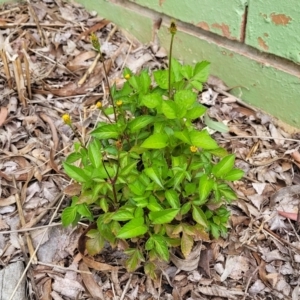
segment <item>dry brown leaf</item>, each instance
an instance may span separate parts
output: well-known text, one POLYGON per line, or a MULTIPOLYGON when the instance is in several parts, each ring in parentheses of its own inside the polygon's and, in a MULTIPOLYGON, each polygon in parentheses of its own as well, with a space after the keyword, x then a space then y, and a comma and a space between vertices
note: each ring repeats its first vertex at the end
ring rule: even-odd
POLYGON ((110 21, 105 19, 104 19, 92 26, 88 29, 83 32, 77 37, 75 41, 78 42, 80 39, 88 37, 90 34, 95 32, 101 29, 106 26, 106 25, 110 23, 110 21))
POLYGON ((71 183, 73 184, 69 184, 64 190, 64 193, 67 195, 72 196, 79 195, 81 191, 82 187, 79 183, 71 183))
MULTIPOLYGON (((99 285, 96 283, 94 279, 92 274, 90 274, 82 273, 81 275, 84 284, 91 296, 96 300, 100 299, 104 299, 103 292, 99 285)), ((79 270, 82 271, 88 272, 89 270, 89 269, 84 262, 81 262, 79 265, 79 270)))
POLYGON ((86 256, 83 256, 82 259, 85 264, 90 268, 99 271, 109 271, 118 270, 119 268, 114 266, 108 265, 110 264, 102 263, 98 262, 91 258, 86 256))
POLYGON ((10 195, 9 197, 5 198, 0 198, 0 207, 3 207, 8 206, 15 203, 16 202, 15 197, 15 195, 10 195))
MULTIPOLYGON (((101 83, 104 78, 104 74, 103 70, 102 65, 98 65, 95 69, 93 73, 89 77, 85 83, 79 87, 77 83, 71 82, 67 84, 62 88, 58 89, 54 89, 52 88, 48 85, 46 85, 46 87, 50 93, 54 95, 63 97, 70 96, 81 95, 86 93, 93 89, 101 83)), ((109 59, 105 61, 105 67, 108 73, 110 70, 112 65, 112 61, 113 60, 109 59)))
POLYGON ((226 299, 230 299, 237 300, 241 298, 237 296, 242 296, 244 295, 244 291, 236 289, 232 289, 232 287, 230 290, 226 287, 215 285, 211 285, 213 286, 201 286, 196 289, 198 291, 208 296, 217 296, 222 297, 226 299))
POLYGON ((180 270, 187 271, 191 271, 195 270, 198 266, 199 261, 200 257, 201 250, 202 244, 201 242, 198 242, 192 251, 186 259, 182 259, 170 252, 170 258, 174 265, 180 270))
POLYGON ((0 110, 0 126, 2 126, 6 120, 6 119, 8 115, 8 111, 7 107, 1 107, 0 110))

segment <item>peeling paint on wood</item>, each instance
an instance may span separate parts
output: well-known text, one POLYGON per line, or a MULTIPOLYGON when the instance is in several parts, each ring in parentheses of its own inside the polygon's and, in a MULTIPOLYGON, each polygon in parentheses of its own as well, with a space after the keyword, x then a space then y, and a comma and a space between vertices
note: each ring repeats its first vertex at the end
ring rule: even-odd
POLYGON ((267 51, 269 50, 269 48, 265 41, 260 37, 258 37, 258 43, 260 47, 267 51))
POLYGON ((281 25, 286 26, 292 19, 292 18, 284 14, 277 14, 273 13, 270 15, 272 22, 276 25, 281 25))
POLYGON ((227 38, 231 39, 235 39, 235 38, 231 36, 231 33, 228 25, 223 23, 222 24, 214 23, 213 25, 212 23, 212 28, 219 29, 221 30, 223 36, 225 36, 227 38))
POLYGON ((200 22, 196 25, 199 27, 205 30, 209 31, 210 29, 209 24, 203 21, 201 22, 200 22))

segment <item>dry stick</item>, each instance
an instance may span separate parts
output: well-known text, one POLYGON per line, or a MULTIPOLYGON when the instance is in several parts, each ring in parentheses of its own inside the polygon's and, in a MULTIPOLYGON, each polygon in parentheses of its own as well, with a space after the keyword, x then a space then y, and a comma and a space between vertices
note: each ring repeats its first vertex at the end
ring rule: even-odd
POLYGON ((132 278, 132 274, 130 274, 130 276, 123 291, 121 296, 119 300, 123 300, 129 288, 129 286, 131 282, 132 278))
POLYGON ((39 34, 41 38, 41 42, 42 46, 45 46, 46 42, 47 44, 48 42, 47 38, 43 31, 41 27, 37 16, 31 4, 30 0, 27 0, 29 10, 36 24, 38 31, 39 34))
POLYGON ((114 35, 118 28, 115 24, 112 30, 111 30, 106 39, 106 42, 109 42, 113 35, 114 35))
MULTIPOLYGON (((27 55, 24 54, 24 64, 25 68, 26 82, 27 87, 28 97, 31 101, 32 98, 31 81, 30 73, 29 64, 28 60, 27 55)), ((25 42, 23 40, 22 45, 22 49, 23 53, 26 52, 25 46, 25 42)))
MULTIPOLYGON (((6 10, 2 12, 0 12, 0 15, 4 15, 17 10, 18 11, 21 9, 18 7, 16 7, 9 10, 6 10)), ((1 26, 2 28, 2 25, 1 26)))
POLYGON ((237 103, 247 108, 251 109, 256 112, 258 112, 258 109, 255 108, 248 104, 247 104, 239 98, 231 94, 226 91, 216 88, 214 90, 218 93, 224 96, 230 97, 234 98, 237 103))
POLYGON ((24 226, 20 229, 27 229, 32 227, 40 221, 48 212, 48 210, 49 210, 56 204, 59 199, 59 198, 63 196, 63 193, 59 193, 57 197, 46 207, 44 211, 39 214, 38 216, 31 220, 24 226))
POLYGON ((67 68, 67 67, 60 63, 55 61, 52 59, 42 54, 37 51, 36 51, 33 49, 29 48, 29 50, 37 55, 40 55, 38 56, 42 57, 47 60, 54 64, 54 65, 59 67, 63 69, 69 73, 70 74, 76 77, 78 76, 67 68))
POLYGON ((300 139, 283 138, 275 137, 259 136, 231 136, 229 137, 223 137, 223 139, 238 139, 242 138, 249 139, 256 138, 263 139, 280 140, 291 141, 300 143, 300 139))
MULTIPOLYGON (((32 257, 32 261, 35 265, 37 261, 37 259, 31 238, 29 233, 27 232, 26 231, 25 235, 29 253, 30 257, 32 257)), ((21 203, 19 193, 18 195, 18 191, 15 195, 16 202, 19 216, 20 220, 22 226, 25 226, 26 224, 25 218, 23 212, 22 204, 21 203)), ((16 181, 15 180, 14 175, 13 178, 13 184, 16 189, 17 189, 16 181)))
POLYGON ((160 276, 160 283, 159 287, 157 300, 159 300, 160 299, 161 291, 162 277, 163 273, 161 273, 160 276))
POLYGON ((20 83, 20 94, 19 96, 23 106, 26 107, 27 107, 27 101, 25 95, 25 91, 26 91, 24 78, 23 73, 21 59, 19 55, 16 59, 16 62, 20 83))
POLYGON ((259 266, 257 266, 255 270, 253 272, 249 278, 247 282, 247 284, 245 288, 244 297, 243 296, 242 300, 246 300, 246 298, 248 294, 247 292, 250 284, 253 277, 257 272, 259 270, 259 266))
POLYGON ((6 55, 3 49, 2 51, 1 49, 0 54, 3 62, 4 72, 5 73, 8 84, 8 86, 11 90, 12 88, 12 81, 10 72, 8 64, 6 55))
MULTIPOLYGON (((33 256, 31 256, 29 261, 22 274, 20 279, 19 280, 12 294, 9 299, 9 300, 13 300, 13 298, 18 288, 26 274, 26 273, 30 266, 33 260, 33 256)), ((41 238, 33 254, 35 255, 37 252, 43 241, 45 236, 48 229, 49 228, 46 228, 43 233, 41 238)), ((64 200, 64 196, 63 196, 60 201, 50 220, 49 224, 51 224, 53 220, 57 214, 58 211, 61 205, 63 200, 64 200)))
POLYGON ((1 231, 0 230, 0 234, 4 234, 19 233, 32 231, 37 230, 44 229, 50 227, 60 226, 62 225, 61 221, 60 223, 52 223, 54 224, 40 226, 28 228, 19 229, 15 230, 1 231))
POLYGON ((80 87, 85 82, 87 78, 94 70, 101 56, 101 53, 98 53, 90 67, 89 67, 83 76, 78 82, 78 86, 80 87))
MULTIPOLYGON (((54 27, 64 27, 64 30, 66 30, 70 27, 81 27, 80 24, 72 24, 72 26, 69 26, 65 24, 53 23, 54 24, 43 23, 39 23, 41 27, 43 27, 46 29, 52 29, 54 27)), ((1 25, 1 28, 6 28, 23 27, 36 27, 36 24, 34 23, 8 23, 10 24, 5 24, 1 25)))
POLYGON ((88 274, 91 275, 92 273, 88 271, 84 271, 73 269, 68 267, 64 267, 57 265, 45 263, 38 261, 37 264, 45 266, 49 266, 50 267, 64 270, 68 271, 72 271, 78 273, 88 274))

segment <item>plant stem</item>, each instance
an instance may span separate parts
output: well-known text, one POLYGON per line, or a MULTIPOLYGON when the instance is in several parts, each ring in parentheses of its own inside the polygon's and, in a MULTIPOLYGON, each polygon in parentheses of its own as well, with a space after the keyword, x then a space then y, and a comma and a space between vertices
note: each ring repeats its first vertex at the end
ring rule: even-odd
POLYGON ((110 84, 108 79, 108 75, 106 69, 104 60, 101 51, 100 53, 100 59, 102 62, 103 67, 104 71, 105 77, 107 84, 109 92, 109 95, 111 99, 111 103, 113 108, 114 118, 115 116, 115 122, 117 122, 117 117, 115 105, 113 96, 112 95, 110 84))
POLYGON ((172 34, 171 37, 170 47, 169 56, 169 74, 168 74, 169 76, 168 81, 169 95, 169 99, 173 98, 172 97, 171 82, 171 76, 172 68, 171 70, 172 64, 172 56, 173 46, 174 34, 172 34))
POLYGON ((82 138, 80 137, 72 125, 71 123, 70 126, 70 127, 73 132, 75 136, 79 141, 82 148, 87 149, 83 142, 82 138))

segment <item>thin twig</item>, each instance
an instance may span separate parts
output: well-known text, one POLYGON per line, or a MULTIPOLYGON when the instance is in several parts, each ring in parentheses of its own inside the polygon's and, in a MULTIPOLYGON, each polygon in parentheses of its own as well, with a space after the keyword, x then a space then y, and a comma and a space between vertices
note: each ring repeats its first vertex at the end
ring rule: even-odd
MULTIPOLYGON (((22 274, 14 290, 9 299, 10 300, 12 300, 18 288, 26 274, 27 270, 28 270, 32 262, 34 257, 32 256, 31 256, 29 261, 22 274)), ((35 255, 37 252, 43 241, 45 236, 48 229, 49 228, 46 228, 43 233, 41 238, 33 254, 35 255)), ((64 195, 61 199, 60 203, 57 205, 56 209, 53 214, 50 220, 49 224, 51 224, 56 215, 64 199, 64 195)))
POLYGON ((248 294, 247 292, 250 285, 251 281, 253 277, 257 272, 259 270, 259 266, 258 265, 251 275, 248 280, 247 283, 246 288, 245 286, 244 297, 243 296, 242 300, 245 300, 248 294))
MULTIPOLYGON (((29 254, 32 258, 32 262, 35 264, 37 261, 37 257, 36 257, 34 248, 30 234, 27 231, 25 234, 28 250, 29 254)), ((21 226, 25 226, 26 224, 25 218, 23 212, 23 210, 20 198, 18 191, 15 195, 15 196, 17 207, 18 212, 20 220, 21 226)), ((13 184, 15 188, 16 190, 17 188, 16 181, 14 175, 13 178, 13 184)))
POLYGON ((283 138, 276 137, 256 136, 230 136, 228 137, 223 137, 223 139, 238 139, 242 138, 251 139, 256 138, 263 139, 280 140, 291 141, 300 143, 300 139, 283 138))
POLYGON ((36 24, 39 35, 40 35, 41 41, 42 46, 45 46, 45 44, 49 44, 49 42, 40 25, 39 19, 38 18, 35 12, 35 11, 32 6, 30 0, 27 0, 29 12, 30 12, 36 24))
POLYGON ((130 274, 130 276, 128 280, 124 289, 120 298, 120 300, 123 300, 129 288, 132 278, 132 274, 130 274))
POLYGON ((15 230, 4 231, 0 231, 0 234, 4 234, 19 233, 32 231, 44 229, 49 227, 53 227, 62 225, 62 223, 54 223, 52 224, 51 224, 40 226, 28 228, 24 228, 15 230))
POLYGON ((91 275, 93 273, 86 271, 84 271, 73 269, 69 267, 64 267, 57 265, 46 263, 45 263, 38 261, 37 264, 46 266, 55 268, 60 269, 67 271, 72 271, 78 273, 87 274, 91 275))

